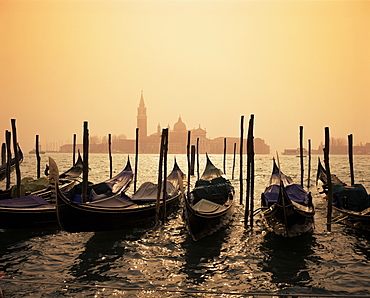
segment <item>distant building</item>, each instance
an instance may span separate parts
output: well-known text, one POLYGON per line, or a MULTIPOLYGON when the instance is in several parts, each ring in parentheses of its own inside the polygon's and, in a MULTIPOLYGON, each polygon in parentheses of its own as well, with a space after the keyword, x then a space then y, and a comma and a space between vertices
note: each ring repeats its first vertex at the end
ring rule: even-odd
MULTIPOLYGON (((189 129, 188 130, 180 115, 177 121, 173 126, 172 130, 168 124, 168 153, 173 154, 187 154, 188 133, 190 130, 190 145, 198 146, 199 153, 222 154, 224 151, 226 138, 226 153, 231 155, 234 151, 238 153, 240 149, 240 138, 230 137, 228 138, 220 137, 213 139, 207 138, 207 131, 200 126, 194 129, 189 129)), ((159 123, 155 133, 148 135, 146 107, 144 102, 143 93, 141 93, 139 105, 137 112, 137 125, 139 138, 138 140, 139 146, 138 153, 143 153, 152 154, 159 153, 161 139, 162 129, 159 123)), ((127 139, 116 139, 112 144, 112 153, 135 153, 135 147, 136 141, 127 139)), ((254 138, 254 149, 256 154, 270 154, 270 146, 266 144, 264 140, 259 138, 254 138)), ((108 148, 107 143, 101 144, 91 144, 89 147, 90 152, 107 152, 108 148)), ((72 144, 67 144, 60 147, 60 152, 72 152, 72 144)), ((244 148, 246 148, 246 140, 244 140, 244 148)), ((81 145, 77 145, 77 148, 81 148, 81 145)))

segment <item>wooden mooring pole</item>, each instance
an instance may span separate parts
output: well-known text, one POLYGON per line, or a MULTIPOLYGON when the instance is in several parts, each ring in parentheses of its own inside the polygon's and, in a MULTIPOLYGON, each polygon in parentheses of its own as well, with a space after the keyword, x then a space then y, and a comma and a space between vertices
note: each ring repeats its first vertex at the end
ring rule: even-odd
POLYGON ((157 190, 156 210, 155 223, 158 223, 159 219, 161 192, 162 187, 163 167, 163 158, 165 142, 164 129, 162 129, 161 139, 160 148, 159 164, 158 171, 157 190))
POLYGON ((349 163, 350 169, 351 185, 352 187, 355 183, 354 174, 353 154, 353 135, 351 134, 349 135, 348 136, 348 149, 349 163))
POLYGON ((111 139, 111 134, 108 134, 108 151, 109 157, 110 173, 110 178, 112 178, 113 171, 112 158, 111 139))
POLYGON ((327 178, 328 195, 327 196, 327 229, 330 233, 331 229, 332 207, 332 185, 330 167, 329 159, 330 145, 330 140, 329 127, 325 127, 325 138, 324 157, 324 161, 326 170, 327 178))
POLYGON ((73 152, 72 161, 73 161, 72 165, 75 165, 76 161, 76 134, 74 134, 73 137, 73 152))
POLYGON ((304 186, 304 170, 303 153, 303 126, 300 126, 299 130, 300 130, 299 136, 300 140, 300 164, 301 180, 300 178, 301 184, 302 189, 304 186))
POLYGON ((228 139, 224 138, 224 144, 223 159, 223 171, 226 176, 226 160, 227 144, 227 140, 228 139))
POLYGON ((83 174, 82 195, 82 202, 85 203, 87 202, 88 182, 89 162, 89 135, 88 122, 84 120, 83 127, 83 174))
POLYGON ((39 179, 41 175, 41 159, 39 149, 39 135, 36 135, 35 147, 35 151, 37 163, 37 176, 36 174, 37 179, 39 179))
POLYGON ((307 186, 308 190, 310 188, 310 184, 311 168, 311 141, 312 140, 308 139, 308 173, 307 186))
POLYGON ((19 154, 17 137, 16 120, 17 119, 11 119, 12 129, 13 145, 13 149, 15 157, 15 161, 16 179, 16 183, 17 187, 16 194, 17 197, 20 197, 21 191, 21 176, 19 158, 19 154))
POLYGON ((240 162, 239 166, 240 170, 239 177, 240 185, 239 190, 240 188, 240 205, 242 205, 243 201, 243 146, 244 128, 244 115, 241 116, 240 129, 240 162))
POLYGON ((248 130, 247 145, 247 184, 245 210, 245 217, 244 222, 246 227, 248 224, 248 217, 250 220, 250 225, 253 229, 253 223, 254 201, 254 137, 253 133, 254 121, 254 115, 252 114, 250 118, 248 130))
POLYGON ((11 132, 7 130, 6 129, 5 136, 6 141, 7 159, 6 177, 6 190, 10 189, 11 179, 10 171, 11 155, 11 132))
POLYGON ((139 144, 138 139, 139 141, 139 128, 136 128, 136 134, 135 141, 136 139, 135 146, 135 161, 134 178, 134 193, 136 192, 137 186, 137 178, 138 168, 139 144))

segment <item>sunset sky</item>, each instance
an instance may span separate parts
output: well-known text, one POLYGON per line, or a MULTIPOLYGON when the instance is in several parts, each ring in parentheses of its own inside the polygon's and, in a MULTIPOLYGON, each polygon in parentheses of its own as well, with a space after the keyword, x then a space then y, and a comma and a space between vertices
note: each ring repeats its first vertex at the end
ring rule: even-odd
POLYGON ((304 139, 312 139, 312 146, 315 150, 323 140, 324 128, 328 125, 332 137, 347 139, 347 134, 354 134, 354 144, 370 142, 370 1, 210 1, 172 0, 164 1, 56 0, 34 1, 0 0, 0 89, 1 107, 0 128, 4 132, 11 129, 10 119, 17 119, 18 139, 25 152, 34 147, 35 135, 39 135, 42 143, 71 141, 74 133, 82 140, 83 121, 89 121, 90 135, 126 134, 128 138, 135 138, 137 108, 142 90, 147 109, 149 133, 155 133, 158 125, 172 127, 180 115, 188 129, 200 127, 207 129, 207 137, 238 137, 240 133, 240 116, 244 115, 246 129, 251 114, 255 115, 255 137, 263 138, 271 147, 271 152, 299 147, 299 125, 304 126, 304 139))

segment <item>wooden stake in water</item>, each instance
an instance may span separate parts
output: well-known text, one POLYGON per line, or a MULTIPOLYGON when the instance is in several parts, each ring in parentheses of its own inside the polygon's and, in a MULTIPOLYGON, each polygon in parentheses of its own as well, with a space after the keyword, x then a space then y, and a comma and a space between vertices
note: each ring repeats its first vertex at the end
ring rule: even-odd
POLYGON ((191 135, 191 131, 188 131, 187 146, 187 156, 188 170, 188 174, 187 176, 188 180, 187 190, 187 194, 189 197, 190 189, 190 176, 191 178, 190 171, 191 166, 190 163, 190 149, 191 135))
POLYGON ((7 156, 7 160, 6 177, 6 190, 10 189, 11 179, 10 171, 11 167, 10 168, 11 158, 11 132, 7 130, 6 131, 5 136, 6 142, 7 156))
POLYGON ((71 164, 75 165, 76 161, 76 134, 74 134, 73 137, 73 157, 72 155, 73 163, 71 164))
POLYGON ((6 144, 4 143, 2 143, 1 152, 1 163, 2 165, 6 163, 6 144))
POLYGON ((253 113, 250 118, 248 130, 247 145, 247 191, 245 209, 245 218, 244 222, 246 227, 248 224, 248 218, 250 218, 250 225, 253 229, 253 223, 254 201, 254 137, 253 135, 254 117, 253 113))
POLYGON ((308 143, 308 172, 307 187, 309 190, 310 186, 310 182, 311 168, 311 141, 309 138, 308 143))
POLYGON ((163 205, 162 210, 163 214, 162 219, 162 224, 164 224, 166 219, 167 209, 166 205, 167 193, 167 163, 168 143, 168 130, 167 127, 164 131, 163 158, 163 175, 164 179, 163 184, 163 205))
POLYGON ((110 178, 112 178, 113 170, 112 161, 112 157, 111 142, 111 134, 108 134, 108 149, 109 157, 110 173, 110 178))
POLYGON ((20 197, 21 185, 21 176, 19 160, 19 152, 18 147, 17 136, 16 121, 15 119, 11 119, 12 129, 13 145, 13 149, 15 157, 15 161, 16 179, 17 188, 16 195, 18 197, 20 197))
POLYGON ((190 170, 189 174, 192 175, 194 175, 195 171, 194 173, 195 161, 195 145, 191 145, 191 155, 190 170))
POLYGON ((138 141, 139 137, 139 128, 136 128, 136 134, 135 141, 136 139, 135 146, 135 162, 134 179, 134 193, 136 192, 137 184, 138 160, 139 145, 138 141))
POLYGON ((37 179, 41 178, 40 177, 41 167, 41 159, 39 149, 39 135, 36 135, 35 151, 37 163, 37 179))
POLYGON ((232 174, 232 181, 234 178, 235 167, 236 155, 236 143, 234 143, 233 152, 233 159, 232 174))
POLYGON ((226 176, 226 154, 227 150, 226 145, 227 147, 227 141, 225 137, 224 139, 224 149, 223 154, 224 152, 223 159, 223 171, 226 176))
POLYGON ((348 149, 349 163, 350 169, 351 185, 352 187, 355 183, 354 174, 353 155, 353 135, 351 134, 349 135, 348 136, 348 149))
POLYGON ((158 171, 157 190, 156 210, 155 219, 155 223, 158 223, 159 219, 160 205, 161 192, 162 186, 162 176, 163 164, 164 144, 165 140, 164 133, 164 129, 162 129, 161 141, 160 145, 160 149, 159 166, 158 171))
POLYGON ((241 116, 240 131, 240 171, 239 175, 240 185, 240 204, 244 203, 243 202, 243 145, 244 127, 244 115, 241 116))
POLYGON ((197 148, 196 153, 197 151, 197 179, 198 181, 200 177, 199 162, 199 138, 197 138, 197 142, 196 144, 197 148))
POLYGON ((299 133, 300 141, 300 162, 301 180, 301 186, 303 189, 304 185, 304 171, 303 154, 303 126, 300 126, 300 135, 299 133))
POLYGON ((326 170, 327 178, 327 187, 328 191, 327 200, 327 229, 330 233, 331 229, 332 207, 332 185, 330 167, 329 159, 330 145, 330 139, 329 128, 325 126, 325 138, 324 157, 324 161, 326 170))
POLYGON ((84 122, 83 131, 83 171, 82 198, 82 202, 86 204, 87 199, 88 185, 88 181, 89 161, 89 137, 88 122, 86 121, 84 122))

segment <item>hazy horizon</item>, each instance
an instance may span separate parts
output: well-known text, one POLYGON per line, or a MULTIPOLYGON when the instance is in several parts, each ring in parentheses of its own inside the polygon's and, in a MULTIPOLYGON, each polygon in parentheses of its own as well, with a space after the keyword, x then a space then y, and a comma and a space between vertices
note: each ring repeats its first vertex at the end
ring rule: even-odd
POLYGON ((72 140, 73 134, 77 134, 78 142, 82 141, 83 121, 89 121, 90 136, 125 135, 132 140, 135 136, 137 110, 142 90, 147 110, 149 134, 156 132, 158 124, 172 127, 180 115, 188 130, 201 126, 209 137, 240 137, 240 117, 244 115, 244 129, 247 130, 250 115, 254 113, 254 136, 263 139, 271 148, 271 153, 299 147, 299 125, 304 127, 304 145, 310 139, 315 150, 324 139, 324 128, 329 126, 331 137, 347 139, 348 134, 353 134, 355 144, 370 143, 370 125, 369 121, 370 101, 370 1, 242 1, 171 0, 165 1, 85 0, 46 0, 34 1, 2 0, 0 4, 0 94, 2 105, 0 123, 4 142, 5 130, 11 130, 10 118, 16 119, 18 139, 24 151, 33 149, 37 133, 42 144, 72 140))

